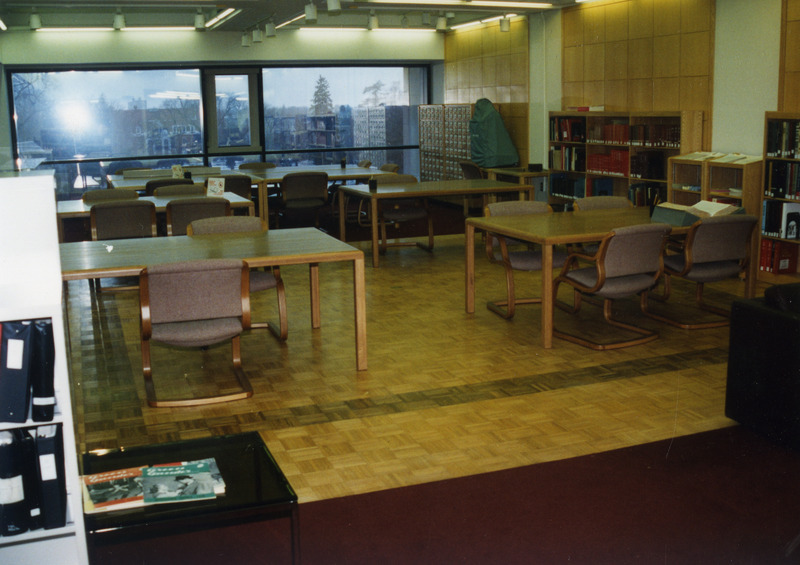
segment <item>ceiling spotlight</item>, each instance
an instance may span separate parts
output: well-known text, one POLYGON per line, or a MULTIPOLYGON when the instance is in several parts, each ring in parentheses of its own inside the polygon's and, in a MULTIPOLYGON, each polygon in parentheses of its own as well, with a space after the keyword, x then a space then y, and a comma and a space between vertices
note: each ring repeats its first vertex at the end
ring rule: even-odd
POLYGON ((445 16, 439 16, 437 19, 436 26, 436 30, 439 31, 446 31, 447 27, 447 20, 445 16))
POLYGON ((263 41, 263 36, 264 32, 263 31, 260 27, 256 27, 256 28, 252 30, 252 39, 253 43, 259 43, 263 41))
POLYGON ((336 14, 340 13, 341 9, 341 5, 340 0, 327 0, 327 8, 329 14, 336 14))
POLYGON ((369 26, 367 26, 369 30, 377 29, 379 27, 379 23, 378 18, 374 11, 371 11, 369 16, 368 25, 369 26))
POLYGON ((41 28, 42 24, 40 16, 36 12, 32 12, 30 16, 29 21, 29 26, 31 30, 37 30, 41 28))
POLYGON ((113 21, 113 28, 116 30, 120 30, 126 27, 126 22, 124 14, 122 14, 120 10, 115 15, 113 21))
POLYGON ((195 29, 200 30, 205 29, 205 25, 206 21, 201 9, 198 9, 196 14, 194 18, 194 25, 195 29))
POLYGON ((510 30, 510 20, 508 17, 504 17, 499 20, 499 28, 501 32, 509 32, 510 30))
POLYGON ((241 41, 241 46, 244 47, 250 47, 252 44, 251 35, 245 32, 242 36, 241 41))
POLYGON ((271 21, 266 24, 265 29, 265 34, 267 38, 271 38, 276 37, 276 28, 275 24, 271 21))
POLYGON ((425 26, 430 26, 431 24, 431 17, 430 13, 426 12, 425 11, 422 15, 422 24, 425 26))
POLYGON ((310 3, 305 6, 305 20, 308 22, 316 22, 317 18, 317 7, 312 3, 310 3))
POLYGON ((407 16, 404 15, 401 20, 401 28, 408 28, 408 20, 407 16))

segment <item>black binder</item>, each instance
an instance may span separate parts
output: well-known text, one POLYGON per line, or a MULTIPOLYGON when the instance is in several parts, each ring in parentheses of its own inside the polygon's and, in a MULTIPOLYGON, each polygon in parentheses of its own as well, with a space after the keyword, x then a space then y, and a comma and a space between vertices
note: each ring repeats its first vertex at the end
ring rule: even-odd
POLYGON ((23 485, 29 517, 29 530, 41 529, 43 526, 43 520, 40 501, 40 490, 36 441, 34 435, 36 430, 30 430, 16 429, 15 433, 22 446, 23 469, 23 485))
POLYGON ((0 339, 0 421, 9 422, 24 423, 27 419, 30 396, 30 385, 29 370, 32 335, 32 324, 28 322, 2 322, 2 335, 0 339))
POLYGON ((42 511, 43 524, 45 529, 63 527, 66 522, 66 487, 62 433, 60 425, 45 425, 37 428, 37 434, 36 441, 38 457, 38 465, 40 485, 40 500, 42 511))
POLYGON ((23 479, 23 462, 22 445, 11 431, 0 431, 0 480, 3 484, 3 489, 0 498, 0 536, 11 536, 23 533, 28 530, 28 521, 29 512, 25 497, 23 479))
POLYGON ((54 380, 54 366, 55 354, 52 320, 45 320, 36 320, 33 325, 33 337, 29 371, 32 391, 31 395, 32 401, 31 416, 33 421, 40 422, 52 421, 54 416, 55 401, 54 380))

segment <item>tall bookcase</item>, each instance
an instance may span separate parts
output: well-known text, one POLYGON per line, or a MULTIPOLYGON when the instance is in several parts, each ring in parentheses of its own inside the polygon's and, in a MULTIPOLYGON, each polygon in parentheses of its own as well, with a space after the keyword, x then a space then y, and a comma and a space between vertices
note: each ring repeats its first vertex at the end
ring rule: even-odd
POLYGON ((800 113, 766 112, 764 135, 764 171, 761 236, 760 240, 759 279, 772 283, 798 282, 800 275, 798 268, 798 251, 800 247, 800 185, 800 113))
POLYGON ((731 154, 717 154, 706 152, 696 152, 668 158, 668 187, 667 200, 677 204, 692 205, 701 200, 720 201, 743 207, 748 214, 759 215, 761 203, 762 161, 760 157, 731 154))
POLYGON ((0 563, 39 563, 56 562, 67 565, 88 563, 83 517, 82 502, 68 375, 66 335, 62 305, 62 289, 56 220, 55 179, 51 172, 47 174, 0 173, 0 232, 5 243, 0 253, 3 274, 0 278, 0 321, 51 320, 55 340, 55 415, 52 422, 0 423, 0 430, 24 429, 33 430, 43 425, 58 425, 62 430, 67 504, 66 527, 33 530, 21 534, 0 538, 0 563))
POLYGON ((667 196, 667 161, 669 157, 702 148, 703 111, 683 111, 658 113, 568 112, 551 112, 549 116, 549 160, 551 197, 566 203, 572 199, 594 195, 612 195, 629 197, 636 205, 643 205, 658 196, 662 201, 667 196))

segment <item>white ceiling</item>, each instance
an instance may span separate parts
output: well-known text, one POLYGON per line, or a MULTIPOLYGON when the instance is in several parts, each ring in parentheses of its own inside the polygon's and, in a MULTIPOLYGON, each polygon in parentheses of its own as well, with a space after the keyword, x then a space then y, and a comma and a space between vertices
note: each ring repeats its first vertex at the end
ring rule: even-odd
MULTIPOLYGON (((277 25, 304 13, 305 4, 313 1, 318 13, 317 26, 365 26, 371 10, 378 16, 380 27, 400 27, 405 23, 409 27, 435 26, 438 15, 448 15, 449 25, 510 13, 525 15, 542 12, 542 8, 513 8, 477 7, 466 1, 450 6, 430 5, 431 0, 418 0, 426 4, 389 4, 366 0, 357 1, 341 0, 341 13, 328 13, 327 0, 231 0, 223 3, 212 0, 122 0, 117 2, 102 0, 47 0, 41 1, 13 0, 0 3, 0 17, 11 30, 29 30, 29 18, 32 12, 38 13, 44 27, 110 27, 117 12, 124 14, 127 26, 192 26, 198 9, 209 20, 227 7, 241 10, 238 14, 212 30, 245 32, 264 25, 271 20, 277 25)), ((553 9, 574 5, 576 0, 548 0, 553 9)), ((294 25, 307 24, 303 19, 294 25)))

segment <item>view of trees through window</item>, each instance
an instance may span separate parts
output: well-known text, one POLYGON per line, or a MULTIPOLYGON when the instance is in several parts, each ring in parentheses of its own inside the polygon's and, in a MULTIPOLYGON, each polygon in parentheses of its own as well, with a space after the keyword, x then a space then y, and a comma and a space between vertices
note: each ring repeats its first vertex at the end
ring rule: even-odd
POLYGON ((264 131, 254 131, 250 81, 257 73, 214 74, 214 119, 208 125, 215 132, 217 153, 211 151, 203 128, 204 100, 201 78, 203 69, 87 70, 41 72, 9 72, 18 159, 16 165, 19 169, 55 168, 60 198, 75 198, 88 188, 105 185, 105 176, 121 159, 130 165, 168 169, 173 163, 218 165, 224 168, 236 168, 241 161, 266 159, 285 165, 337 163, 343 158, 352 164, 367 158, 375 165, 396 161, 411 174, 417 167, 416 107, 424 93, 425 69, 412 67, 289 67, 261 69, 263 96, 260 124, 264 131), (263 138, 263 152, 257 151, 263 138))

